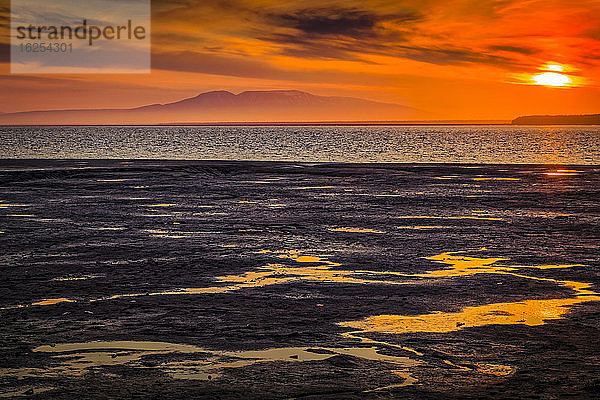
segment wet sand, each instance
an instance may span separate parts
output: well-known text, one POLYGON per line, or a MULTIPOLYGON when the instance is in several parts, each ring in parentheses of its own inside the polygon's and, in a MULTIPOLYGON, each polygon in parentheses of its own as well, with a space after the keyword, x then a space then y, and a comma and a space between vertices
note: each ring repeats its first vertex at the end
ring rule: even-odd
POLYGON ((1 330, 0 397, 75 398, 81 397, 246 398, 597 398, 600 394, 600 186, 600 168, 585 166, 503 165, 306 164, 300 163, 135 161, 4 161, 0 161, 1 330))

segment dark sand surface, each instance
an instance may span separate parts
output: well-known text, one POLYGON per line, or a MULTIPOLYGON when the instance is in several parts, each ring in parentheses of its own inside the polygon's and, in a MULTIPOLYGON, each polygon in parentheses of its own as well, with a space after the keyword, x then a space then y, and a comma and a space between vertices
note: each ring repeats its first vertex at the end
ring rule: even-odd
POLYGON ((598 398, 600 394, 600 256, 600 168, 587 166, 339 164, 161 161, 46 161, 0 160, 0 397, 71 398, 404 398, 427 399, 452 398, 598 398))

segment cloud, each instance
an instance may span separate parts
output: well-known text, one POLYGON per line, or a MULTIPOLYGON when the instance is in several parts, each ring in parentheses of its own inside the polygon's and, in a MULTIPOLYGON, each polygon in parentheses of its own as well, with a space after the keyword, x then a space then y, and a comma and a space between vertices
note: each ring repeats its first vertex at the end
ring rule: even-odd
POLYGON ((290 77, 290 74, 284 70, 274 67, 267 63, 257 60, 210 53, 205 53, 190 51, 182 51, 180 52, 153 52, 151 61, 153 69, 159 69, 186 72, 193 72, 229 76, 233 76, 251 78, 258 78, 285 79, 290 77))
POLYGON ((224 55, 236 55, 265 60, 281 56, 297 58, 300 62, 314 60, 332 60, 349 61, 372 65, 379 56, 411 60, 436 65, 478 64, 506 68, 526 69, 544 62, 553 54, 553 38, 560 32, 563 37, 577 36, 577 30, 589 30, 588 37, 598 37, 591 13, 583 13, 595 1, 585 0, 576 4, 561 4, 538 0, 414 0, 305 0, 301 2, 285 0, 225 0, 217 2, 194 0, 177 1, 155 0, 153 33, 160 51, 170 51, 170 42, 179 51, 186 50, 224 55), (583 15, 588 17, 587 23, 578 22, 583 15), (189 44, 187 49, 182 44, 189 44))
MULTIPOLYGON (((407 59, 438 65, 455 65, 465 63, 477 63, 509 67, 513 67, 518 63, 507 55, 496 54, 499 49, 481 50, 455 46, 450 43, 431 44, 426 46, 411 43, 410 34, 405 37, 390 34, 377 36, 377 40, 361 40, 351 37, 328 36, 310 37, 285 33, 276 33, 260 38, 267 41, 281 45, 279 52, 283 55, 308 59, 359 61, 365 63, 374 63, 369 61, 367 55, 374 55, 407 59)), ((509 48, 513 52, 523 54, 527 49, 509 48)), ((505 45, 503 51, 509 50, 505 45)))
POLYGON ((596 26, 593 28, 591 28, 585 31, 583 35, 585 37, 598 41, 600 41, 600 26, 596 26))
MULTIPOLYGON (((276 53, 283 55, 300 58, 310 59, 331 60, 357 61, 366 62, 360 51, 355 47, 353 47, 349 41, 342 39, 329 38, 318 40, 287 33, 278 33, 261 37, 263 40, 281 45, 276 53)), ((354 41, 356 46, 358 44, 354 41)))
POLYGON ((192 72, 196 73, 239 78, 250 78, 274 81, 328 84, 355 84, 359 82, 364 85, 385 86, 398 79, 399 74, 367 74, 358 72, 342 71, 335 69, 324 69, 314 70, 298 68, 297 69, 277 67, 265 61, 256 60, 247 57, 229 56, 189 51, 179 52, 152 53, 152 70, 162 70, 182 72, 192 72))
POLYGON ((396 14, 385 14, 381 15, 373 11, 348 8, 331 8, 316 8, 299 10, 286 14, 275 16, 274 20, 280 23, 280 26, 288 26, 296 29, 306 36, 313 37, 320 35, 326 35, 345 36, 358 39, 377 37, 382 28, 378 25, 383 22, 406 23, 417 21, 422 18, 419 13, 409 10, 396 14))
POLYGON ((152 40, 154 69, 195 72, 227 76, 280 80, 313 79, 320 81, 319 71, 327 71, 326 75, 337 82, 346 78, 344 72, 352 72, 354 77, 365 75, 399 74, 430 75, 443 75, 447 72, 436 66, 481 66, 482 70, 490 66, 523 72, 530 71, 551 60, 575 65, 585 62, 596 63, 597 48, 590 44, 600 40, 596 0, 583 0, 579 2, 549 2, 545 0, 314 0, 293 1, 289 0, 153 0, 152 40), (411 61, 427 64, 415 67, 411 61), (579 42, 568 40, 579 37, 579 42), (554 58, 559 53, 561 60, 554 58))
POLYGON ((448 47, 444 48, 410 47, 406 46, 398 48, 394 54, 397 56, 423 62, 440 65, 454 65, 464 63, 480 63, 508 67, 516 62, 509 58, 493 54, 489 54, 474 50, 448 47))
MULTIPOLYGON (((281 55, 305 59, 356 61, 373 64, 369 56, 381 56, 405 59, 438 65, 455 65, 469 63, 477 63, 508 68, 513 68, 519 63, 514 56, 532 54, 536 51, 520 46, 481 46, 476 40, 463 42, 448 34, 444 29, 449 22, 436 13, 436 8, 441 6, 440 1, 398 1, 394 10, 385 3, 374 5, 369 8, 335 6, 292 9, 278 13, 264 13, 263 25, 255 28, 257 32, 254 38, 277 45, 272 52, 281 55)), ((496 8, 508 2, 493 2, 496 8)), ((454 36, 465 35, 463 29, 454 36)))
POLYGON ((495 51, 500 51, 512 53, 516 53, 526 55, 531 55, 536 53, 540 50, 534 48, 517 46, 507 45, 494 45, 489 47, 490 50, 495 51))
POLYGON ((404 44, 386 43, 377 43, 336 40, 326 40, 314 41, 301 38, 291 35, 272 35, 268 40, 287 45, 281 49, 281 54, 300 58, 317 59, 332 59, 348 61, 359 61, 374 64, 367 60, 365 55, 376 55, 408 59, 438 65, 455 65, 463 63, 478 63, 510 67, 514 67, 516 61, 508 57, 464 48, 459 48, 448 45, 441 47, 434 46, 430 47, 412 46, 404 44))

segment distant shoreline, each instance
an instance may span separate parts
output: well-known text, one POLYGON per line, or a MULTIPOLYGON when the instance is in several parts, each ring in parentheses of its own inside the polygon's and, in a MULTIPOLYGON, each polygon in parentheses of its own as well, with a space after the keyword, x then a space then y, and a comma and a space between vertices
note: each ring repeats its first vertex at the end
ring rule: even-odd
POLYGON ((512 125, 570 125, 577 126, 584 125, 595 126, 600 125, 600 114, 589 114, 587 115, 535 115, 519 117, 512 121, 512 125))

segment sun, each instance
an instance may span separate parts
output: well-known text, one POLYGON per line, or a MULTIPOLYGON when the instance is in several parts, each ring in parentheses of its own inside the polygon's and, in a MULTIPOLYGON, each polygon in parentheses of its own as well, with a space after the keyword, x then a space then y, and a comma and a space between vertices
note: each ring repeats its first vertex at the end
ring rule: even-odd
POLYGON ((547 72, 532 76, 532 79, 535 84, 546 86, 559 87, 565 87, 570 86, 573 82, 569 76, 555 72, 547 72))

